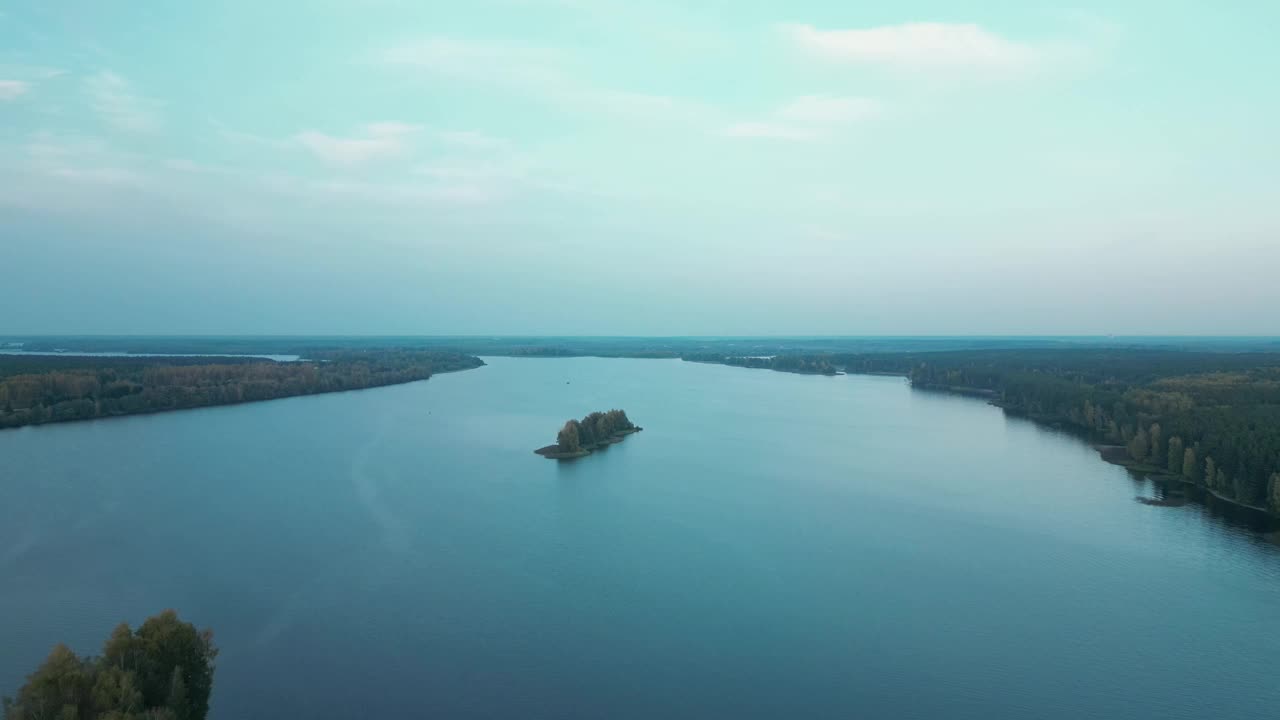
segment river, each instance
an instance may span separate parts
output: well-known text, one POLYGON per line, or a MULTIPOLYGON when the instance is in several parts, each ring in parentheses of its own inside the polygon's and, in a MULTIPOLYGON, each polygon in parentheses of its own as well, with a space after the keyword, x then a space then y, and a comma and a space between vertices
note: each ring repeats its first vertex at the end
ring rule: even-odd
POLYGON ((911 390, 900 377, 806 376, 667 360, 489 358, 487 367, 380 389, 0 432, 0 693, 11 694, 57 640, 95 654, 113 626, 170 607, 214 633, 220 648, 211 719, 380 717, 663 718, 1261 718, 1280 708, 1274 663, 1280 663, 1280 548, 1198 504, 1158 508, 1133 501, 1153 490, 1078 440, 1010 417, 979 400, 911 390), (569 416, 621 406, 645 431, 582 460, 561 463, 534 456, 569 416))

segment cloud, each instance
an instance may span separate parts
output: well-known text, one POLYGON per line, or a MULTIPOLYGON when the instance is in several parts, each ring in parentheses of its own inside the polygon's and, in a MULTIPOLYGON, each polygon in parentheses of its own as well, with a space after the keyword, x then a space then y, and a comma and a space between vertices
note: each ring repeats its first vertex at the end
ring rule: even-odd
POLYGON ((795 45, 806 52, 831 60, 909 67, 933 67, 950 66, 1016 68, 1033 64, 1041 57, 1041 50, 1031 45, 1010 40, 974 24, 954 24, 930 22, 919 22, 860 29, 823 30, 807 24, 783 25, 782 29, 795 45))
POLYGON ((337 137, 313 130, 304 131, 294 136, 294 141, 328 164, 348 167, 362 164, 375 160, 401 156, 408 152, 412 136, 420 130, 420 126, 396 122, 380 122, 367 125, 362 137, 337 137))
POLYGON ((798 141, 813 141, 828 136, 840 127, 878 115, 883 107, 879 101, 871 98, 824 95, 808 95, 798 97, 776 109, 768 119, 733 123, 722 131, 727 137, 798 141))
POLYGON ((159 130, 163 123, 161 113, 162 104, 155 100, 138 95, 124 78, 110 71, 103 71, 86 78, 85 87, 92 107, 108 123, 120 129, 135 132, 153 132, 159 130))
POLYGON ((658 120, 692 121, 707 115, 707 109, 699 103, 680 97, 600 86, 584 78, 585 70, 562 50, 504 43, 436 37, 373 52, 372 59, 378 65, 466 81, 470 89, 488 87, 527 97, 562 108, 611 114, 643 122, 658 120))
POLYGON ((330 199, 355 201, 380 206, 399 206, 416 209, 424 204, 467 206, 487 204, 496 198, 487 187, 470 184, 433 183, 366 182, 343 179, 317 180, 292 176, 277 176, 264 179, 264 186, 273 191, 297 197, 318 200, 330 199))
POLYGON ((751 138, 796 141, 808 141, 816 139, 817 135, 813 130, 796 126, 767 122, 741 122, 732 124, 725 128, 724 133, 727 137, 740 138, 751 138))
POLYGON ((14 100, 29 91, 31 86, 27 82, 16 80, 0 80, 0 101, 9 101, 14 100))

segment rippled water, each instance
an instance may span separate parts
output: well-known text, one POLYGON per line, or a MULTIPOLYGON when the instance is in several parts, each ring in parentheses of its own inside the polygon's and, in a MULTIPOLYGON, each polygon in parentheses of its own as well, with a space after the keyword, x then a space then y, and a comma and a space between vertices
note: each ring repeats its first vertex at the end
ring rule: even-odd
POLYGON ((220 648, 213 718, 486 717, 1252 718, 1273 716, 1280 697, 1272 666, 1280 656, 1280 549, 1202 505, 1157 508, 1132 500, 1155 491, 1074 438, 1046 431, 972 399, 912 391, 898 378, 802 376, 674 361, 498 358, 483 368, 402 386, 228 407, 0 432, 0 692, 11 692, 58 639, 94 653, 113 625, 169 607, 214 630, 220 648), (567 417, 621 406, 647 430, 579 462, 559 463, 533 456, 567 417))

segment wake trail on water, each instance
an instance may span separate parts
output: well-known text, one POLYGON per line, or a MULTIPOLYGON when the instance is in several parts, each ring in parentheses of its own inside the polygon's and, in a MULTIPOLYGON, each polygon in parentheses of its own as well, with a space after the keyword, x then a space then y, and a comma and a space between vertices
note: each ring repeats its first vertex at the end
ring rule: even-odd
POLYGON ((378 483, 370 469, 373 450, 382 443, 386 434, 385 422, 371 439, 362 445, 356 452, 351 465, 351 478, 358 497, 367 512, 381 530, 388 549, 398 553, 408 552, 410 546, 409 535, 405 524, 384 500, 378 483))

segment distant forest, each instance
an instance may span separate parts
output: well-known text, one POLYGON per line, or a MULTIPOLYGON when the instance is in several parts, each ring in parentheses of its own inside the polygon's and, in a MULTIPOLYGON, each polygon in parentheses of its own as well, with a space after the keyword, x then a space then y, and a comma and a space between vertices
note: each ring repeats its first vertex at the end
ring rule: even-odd
POLYGON ((1174 476, 1203 487, 1228 500, 1280 514, 1280 352, 1233 353, 1135 349, 1063 348, 1059 349, 1005 349, 904 353, 846 354, 767 358, 723 358, 726 364, 804 372, 830 368, 852 373, 896 374, 908 377, 914 388, 943 390, 981 396, 1012 413, 1076 431, 1094 442, 1122 446, 1130 468, 1174 476))
POLYGON ((484 363, 479 358, 452 352, 387 350, 381 351, 336 351, 315 353, 310 361, 278 362, 250 358, 21 356, 0 356, 0 428, 267 400, 286 397, 376 387, 426 379, 435 373, 478 367, 484 363))
POLYGON ((1094 442, 1122 447, 1132 468, 1178 476, 1229 500, 1280 514, 1280 341, 1275 338, 928 338, 856 337, 738 338, 406 337, 402 338, 248 337, 160 338, 155 337, 0 338, 0 343, 24 349, 149 352, 224 352, 304 355, 308 362, 282 363, 251 359, 0 356, 0 427, 240 402, 399 383, 483 364, 474 354, 553 357, 582 356, 671 358, 811 374, 873 373, 909 376, 913 386, 979 395, 1013 413, 1078 432, 1094 442))

